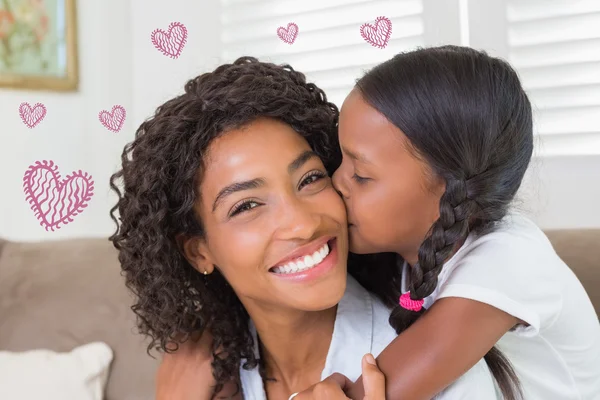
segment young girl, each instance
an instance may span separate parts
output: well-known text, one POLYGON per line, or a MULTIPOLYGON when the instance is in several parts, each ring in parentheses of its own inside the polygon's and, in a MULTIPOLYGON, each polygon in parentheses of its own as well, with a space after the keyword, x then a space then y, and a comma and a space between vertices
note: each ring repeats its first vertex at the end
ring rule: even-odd
MULTIPOLYGON (((486 354, 486 360, 505 398, 517 398, 520 391, 525 399, 600 399, 600 327, 598 318, 582 285, 553 249, 545 235, 530 220, 510 210, 510 204, 520 186, 532 156, 533 142, 531 106, 514 70, 505 62, 469 48, 446 46, 400 54, 365 74, 345 101, 340 114, 339 137, 344 160, 334 176, 334 184, 345 200, 348 212, 351 251, 358 253, 394 252, 402 258, 402 295, 389 321, 401 335, 378 357, 379 365, 386 375, 388 399, 428 399, 486 354)), ((363 398, 359 393, 350 393, 350 398, 363 398)))
MULTIPOLYGON (((350 248, 355 253, 384 253, 379 265, 370 265, 367 274, 396 263, 403 273, 402 293, 389 321, 400 334, 377 359, 387 379, 387 399, 429 399, 449 385, 484 356, 505 399, 595 399, 600 392, 600 326, 587 294, 569 268, 559 259, 545 235, 528 219, 508 210, 530 161, 533 148, 531 107, 514 70, 507 63, 471 49, 448 46, 402 53, 364 75, 343 105, 339 125, 339 137, 344 159, 334 178, 334 184, 343 197, 348 211, 350 248)), ((350 398, 362 399, 360 382, 347 393, 350 398)), ((165 362, 177 364, 176 353, 165 362)), ((297 400, 311 393, 299 393, 297 400)))

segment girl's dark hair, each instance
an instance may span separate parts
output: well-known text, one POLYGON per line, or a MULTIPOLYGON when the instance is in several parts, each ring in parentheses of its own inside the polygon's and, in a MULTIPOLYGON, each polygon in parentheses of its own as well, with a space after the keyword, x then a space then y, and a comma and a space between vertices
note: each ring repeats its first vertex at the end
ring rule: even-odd
MULTIPOLYGON (((375 67, 357 82, 357 87, 364 99, 404 133, 415 155, 425 160, 437 176, 445 179, 446 187, 440 201, 439 218, 432 226, 418 253, 418 262, 410 268, 409 287, 412 299, 422 299, 432 294, 438 283, 438 276, 444 264, 462 244, 470 232, 481 234, 492 229, 507 213, 510 204, 519 188, 531 158, 533 149, 532 116, 531 106, 516 73, 507 62, 470 48, 450 46, 420 49, 397 55, 390 60, 375 67)), ((522 397, 518 378, 507 358, 494 347, 486 354, 485 359, 505 398, 514 399, 522 397)), ((422 314, 395 306, 389 321, 399 334, 406 329, 422 314)))
MULTIPOLYGON (((226 382, 237 379, 241 360, 246 359, 245 368, 253 368, 260 364, 253 351, 253 341, 248 327, 249 317, 235 293, 218 270, 207 276, 202 275, 190 265, 181 252, 178 237, 202 237, 205 233, 201 222, 194 210, 202 177, 204 156, 211 141, 230 130, 241 127, 261 117, 272 118, 288 124, 307 140, 312 149, 320 156, 331 175, 339 165, 341 157, 337 135, 338 109, 316 85, 306 82, 305 76, 288 66, 261 62, 251 57, 243 57, 230 64, 225 64, 186 83, 184 93, 160 106, 153 115, 137 129, 134 141, 126 146, 121 157, 123 168, 111 177, 110 186, 118 195, 118 202, 111 210, 111 216, 118 228, 110 239, 119 251, 119 258, 128 288, 137 296, 132 309, 137 316, 139 331, 152 339, 148 348, 168 352, 176 351, 179 344, 209 329, 213 337, 213 374, 217 383, 213 393, 218 393, 226 382), (122 191, 116 185, 122 180, 122 191)), ((350 270, 362 284, 390 304, 394 304, 400 273, 393 267, 365 273, 354 263, 350 270)))

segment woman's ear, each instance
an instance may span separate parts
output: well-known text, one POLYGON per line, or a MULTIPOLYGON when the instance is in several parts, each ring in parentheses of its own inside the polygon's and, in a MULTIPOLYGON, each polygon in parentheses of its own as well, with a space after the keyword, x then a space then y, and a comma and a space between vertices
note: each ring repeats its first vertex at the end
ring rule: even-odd
POLYGON ((214 262, 212 256, 205 240, 198 237, 186 237, 180 234, 177 238, 178 245, 184 256, 191 265, 202 274, 206 275, 211 274, 214 270, 214 262))

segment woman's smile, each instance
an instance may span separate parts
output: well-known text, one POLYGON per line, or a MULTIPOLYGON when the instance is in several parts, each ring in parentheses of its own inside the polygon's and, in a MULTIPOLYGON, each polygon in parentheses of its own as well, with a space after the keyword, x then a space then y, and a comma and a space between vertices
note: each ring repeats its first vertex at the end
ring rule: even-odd
POLYGON ((285 279, 297 282, 303 282, 319 278, 333 269, 336 265, 338 260, 337 238, 327 240, 311 254, 311 252, 316 246, 323 242, 323 238, 306 247, 306 252, 298 254, 305 254, 298 257, 294 256, 294 258, 268 270, 280 279, 285 279))

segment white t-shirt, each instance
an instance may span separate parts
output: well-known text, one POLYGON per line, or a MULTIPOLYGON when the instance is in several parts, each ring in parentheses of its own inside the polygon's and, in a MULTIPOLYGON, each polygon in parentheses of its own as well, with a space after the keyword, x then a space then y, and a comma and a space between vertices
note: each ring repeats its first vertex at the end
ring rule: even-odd
MULTIPOLYGON (((366 290, 352 277, 348 276, 347 288, 343 297, 338 305, 334 330, 324 368, 321 375, 321 379, 325 379, 335 372, 341 373, 354 382, 361 374, 361 360, 365 353, 371 353, 376 357, 397 335, 388 322, 390 311, 380 300, 366 290)), ((475 366, 436 397, 435 400, 497 400, 495 384, 487 365, 483 359, 475 366)), ((240 376, 244 398, 250 400, 267 400, 262 379, 257 368, 250 370, 240 369, 240 376)), ((255 327, 251 323, 250 327, 254 338, 255 352, 258 358, 258 344, 255 327)))
MULTIPOLYGON (((544 233, 531 221, 522 215, 515 213, 507 216, 494 232, 478 237, 471 234, 461 248, 443 267, 435 291, 425 299, 424 307, 429 308, 438 298, 451 297, 466 298, 489 304, 525 322, 528 326, 520 326, 504 335, 496 345, 504 353, 512 364, 520 380, 526 400, 585 400, 600 399, 600 323, 590 300, 582 285, 571 270, 558 256, 544 233)), ((402 288, 406 292, 407 283, 404 278, 402 288)), ((409 267, 405 263, 404 272, 409 267)))

